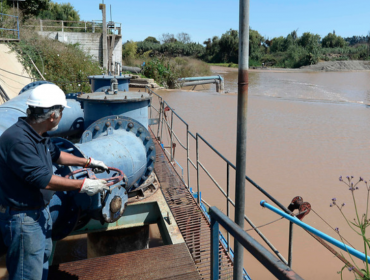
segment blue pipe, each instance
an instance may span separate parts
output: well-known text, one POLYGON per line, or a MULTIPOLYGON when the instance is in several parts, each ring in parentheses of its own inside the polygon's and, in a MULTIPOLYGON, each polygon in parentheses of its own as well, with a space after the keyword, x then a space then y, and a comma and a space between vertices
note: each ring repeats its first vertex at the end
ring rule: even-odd
MULTIPOLYGON (((0 135, 8 128, 12 125, 17 122, 19 117, 27 117, 26 111, 28 107, 26 102, 30 94, 30 90, 38 86, 47 83, 51 83, 46 81, 37 82, 31 83, 26 86, 20 91, 19 95, 6 102, 0 106, 0 135)), ((61 119, 58 130, 47 133, 51 136, 67 136, 84 132, 84 127, 83 123, 84 113, 81 107, 81 103, 73 99, 67 99, 67 105, 72 107, 64 110, 62 119, 61 119)))
POLYGON ((267 208, 272 211, 285 218, 301 227, 306 230, 325 240, 343 250, 346 251, 356 257, 363 261, 366 261, 366 257, 369 263, 370 261, 370 257, 365 255, 364 253, 360 252, 353 248, 344 244, 344 243, 339 241, 324 233, 312 227, 305 223, 301 222, 298 218, 291 216, 267 203, 266 201, 262 200, 260 203, 261 206, 267 208))
POLYGON ((215 76, 210 76, 198 77, 194 77, 180 78, 179 81, 191 81, 208 80, 212 80, 216 79, 222 81, 223 81, 223 77, 219 75, 215 76))

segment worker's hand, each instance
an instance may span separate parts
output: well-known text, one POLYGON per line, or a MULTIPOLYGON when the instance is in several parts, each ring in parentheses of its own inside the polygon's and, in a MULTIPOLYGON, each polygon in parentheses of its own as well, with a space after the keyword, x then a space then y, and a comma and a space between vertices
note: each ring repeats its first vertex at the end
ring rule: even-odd
POLYGON ((90 196, 92 196, 98 193, 100 193, 104 191, 105 190, 109 190, 109 188, 107 185, 106 187, 107 181, 98 179, 96 180, 84 178, 80 191, 80 193, 85 193, 90 196))
POLYGON ((96 160, 92 158, 91 157, 91 161, 88 167, 93 169, 94 173, 104 173, 102 172, 107 171, 109 173, 108 167, 101 161, 96 160))

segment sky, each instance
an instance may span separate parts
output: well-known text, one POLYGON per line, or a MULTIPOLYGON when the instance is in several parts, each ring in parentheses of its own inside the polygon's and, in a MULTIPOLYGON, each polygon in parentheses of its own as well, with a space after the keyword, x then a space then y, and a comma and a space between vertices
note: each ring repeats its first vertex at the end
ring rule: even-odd
MULTIPOLYGON (((128 40, 141 41, 150 36, 160 38, 163 33, 177 34, 181 32, 189 33, 193 42, 203 43, 206 39, 221 35, 230 29, 238 29, 239 23, 239 0, 188 0, 184 1, 172 0, 135 0, 104 0, 107 7, 107 20, 110 20, 110 6, 111 8, 113 21, 122 23, 122 29, 123 43, 128 40)), ((355 35, 366 36, 370 30, 370 0, 271 0, 250 0, 250 19, 249 24, 252 29, 257 31, 263 36, 270 39, 281 36, 285 37, 294 30, 298 30, 299 36, 306 32, 318 34, 322 37, 335 30, 336 34, 346 38, 355 35)), ((70 2, 79 12, 81 20, 101 20, 102 16, 99 5, 103 0, 53 0, 53 2, 63 3, 70 2)))

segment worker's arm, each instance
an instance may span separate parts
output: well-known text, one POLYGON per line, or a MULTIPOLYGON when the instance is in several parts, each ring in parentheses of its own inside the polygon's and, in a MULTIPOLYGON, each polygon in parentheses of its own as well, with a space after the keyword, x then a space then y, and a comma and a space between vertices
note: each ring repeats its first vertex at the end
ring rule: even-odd
POLYGON ((58 160, 55 162, 62 165, 73 166, 80 166, 85 167, 88 163, 87 167, 92 168, 94 168, 94 172, 97 173, 101 173, 108 170, 108 168, 104 163, 104 162, 96 160, 92 158, 87 159, 79 157, 77 157, 71 154, 61 151, 58 160))
POLYGON ((49 183, 46 187, 45 190, 62 191, 68 191, 79 190, 80 193, 86 193, 91 196, 96 194, 105 190, 109 190, 109 186, 106 186, 107 182, 104 180, 95 180, 89 179, 79 180, 69 179, 62 177, 57 176, 53 174, 49 183))
POLYGON ((49 190, 58 191, 65 191, 80 190, 81 187, 84 180, 80 180, 68 179, 63 177, 55 176, 57 175, 52 175, 52 176, 48 185, 47 185, 45 189, 49 190))
POLYGON ((78 157, 68 153, 61 151, 60 155, 56 163, 63 165, 72 166, 80 166, 84 167, 86 165, 87 161, 87 159, 82 157, 78 157))

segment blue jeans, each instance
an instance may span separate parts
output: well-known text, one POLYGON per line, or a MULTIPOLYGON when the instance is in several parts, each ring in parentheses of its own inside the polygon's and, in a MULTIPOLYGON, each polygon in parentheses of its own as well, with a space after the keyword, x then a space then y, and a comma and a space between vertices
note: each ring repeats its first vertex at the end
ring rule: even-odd
POLYGON ((51 254, 52 248, 51 232, 52 228, 52 221, 50 216, 49 207, 37 210, 17 211, 10 211, 8 207, 0 211, 0 228, 4 244, 8 247, 6 259, 6 264, 10 280, 17 280, 30 279, 34 280, 47 279, 49 265, 48 260, 51 254))

